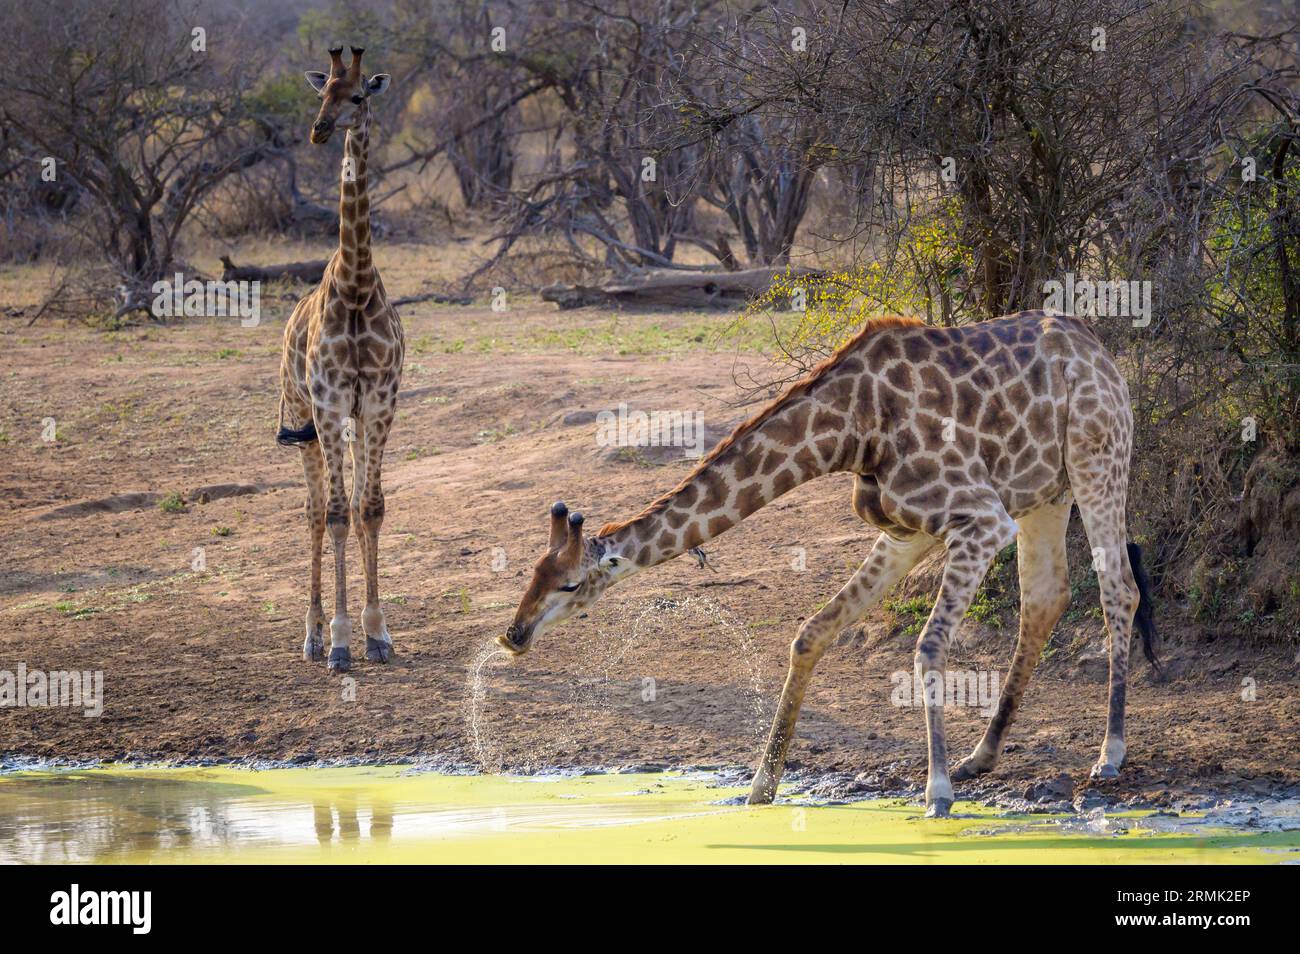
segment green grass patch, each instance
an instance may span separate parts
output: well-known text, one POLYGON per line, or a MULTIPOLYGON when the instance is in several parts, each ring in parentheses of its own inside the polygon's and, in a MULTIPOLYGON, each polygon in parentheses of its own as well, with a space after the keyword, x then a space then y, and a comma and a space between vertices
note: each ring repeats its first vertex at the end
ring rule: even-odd
POLYGON ((902 624, 904 636, 918 636, 923 628, 932 606, 932 602, 927 596, 916 596, 906 599, 886 599, 883 603, 883 608, 894 615, 898 623, 902 624))

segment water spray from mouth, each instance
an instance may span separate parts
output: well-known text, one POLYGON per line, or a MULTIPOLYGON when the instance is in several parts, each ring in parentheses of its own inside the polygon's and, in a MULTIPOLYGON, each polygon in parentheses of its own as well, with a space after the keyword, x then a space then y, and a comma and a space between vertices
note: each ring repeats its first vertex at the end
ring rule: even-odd
MULTIPOLYGON (((694 595, 684 599, 654 598, 615 616, 598 634, 576 645, 557 640, 525 657, 517 657, 490 640, 469 664, 466 727, 476 761, 484 772, 500 772, 507 761, 524 771, 569 767, 578 753, 598 753, 583 764, 604 766, 609 740, 601 737, 602 727, 649 717, 661 722, 664 718, 707 734, 716 733, 720 712, 733 724, 741 723, 747 762, 761 752, 770 716, 770 701, 764 696, 761 654, 749 629, 715 600, 694 595), (682 666, 673 659, 678 653, 705 654, 731 661, 732 672, 715 685, 673 681, 682 666), (498 729, 492 712, 505 712, 513 688, 523 688, 530 696, 551 693, 545 717, 516 713, 498 729), (531 750, 523 757, 517 752, 506 753, 508 726, 521 718, 528 719, 531 750), (537 739, 539 729, 548 735, 537 739)), ((683 754, 671 750, 671 742, 665 751, 653 753, 653 761, 674 761, 683 754)))
POLYGON ((486 690, 483 675, 483 668, 496 656, 508 657, 512 655, 505 649, 500 647, 493 641, 482 648, 471 665, 470 672, 467 719, 470 738, 473 745, 475 758, 482 770, 486 772, 498 772, 501 766, 499 750, 494 756, 489 754, 485 743, 483 721, 484 701, 486 690))

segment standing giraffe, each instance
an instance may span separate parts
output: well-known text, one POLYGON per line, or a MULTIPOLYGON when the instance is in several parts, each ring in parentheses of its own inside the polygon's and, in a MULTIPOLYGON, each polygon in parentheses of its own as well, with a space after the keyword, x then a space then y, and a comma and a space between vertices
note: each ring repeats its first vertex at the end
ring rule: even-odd
POLYGON ((313 144, 324 144, 335 129, 347 129, 341 177, 339 244, 317 288, 300 301, 286 324, 282 354, 279 444, 300 446, 308 490, 307 512, 311 547, 311 588, 303 655, 310 662, 324 658, 321 594, 321 550, 326 526, 334 545, 335 597, 327 669, 340 672, 349 670, 351 626, 347 611, 345 554, 350 518, 363 556, 367 598, 362 618, 368 661, 388 662, 394 653, 378 594, 378 538, 386 504, 380 479, 383 453, 394 415, 404 354, 403 329, 372 260, 366 169, 370 121, 369 97, 387 89, 390 79, 386 73, 366 78, 359 67, 363 50, 352 47, 351 65, 345 68, 341 48, 330 50, 330 73, 307 72, 307 79, 323 101, 309 137, 313 144), (350 447, 352 462, 352 491, 350 503, 345 488, 344 455, 350 447))
POLYGON ((1132 425, 1127 387, 1113 360, 1086 324, 1037 310, 958 328, 933 328, 911 319, 874 320, 832 357, 718 444, 680 484, 627 522, 606 524, 594 538, 583 536, 581 516, 558 503, 552 508, 549 550, 539 561, 513 622, 498 642, 513 653, 524 653, 539 634, 591 604, 612 582, 696 548, 801 483, 838 470, 856 474, 853 505, 860 517, 882 531, 868 557, 842 590, 800 627, 764 756, 754 777, 748 802, 761 805, 774 799, 805 690, 816 663, 836 634, 868 611, 933 547, 942 544, 947 556, 938 598, 916 645, 916 666, 924 684, 941 690, 925 693, 928 746, 927 815, 945 816, 954 799, 947 763, 941 691, 950 642, 996 552, 1017 539, 1022 600, 1019 638, 995 714, 974 752, 952 773, 959 781, 993 769, 1021 697, 1055 623, 1069 602, 1065 536, 1073 499, 1077 502, 1095 558, 1110 647, 1109 717, 1094 776, 1115 777, 1125 755, 1124 720, 1129 647, 1135 612, 1147 657, 1156 666, 1148 589, 1136 545, 1126 544, 1125 507, 1132 425))

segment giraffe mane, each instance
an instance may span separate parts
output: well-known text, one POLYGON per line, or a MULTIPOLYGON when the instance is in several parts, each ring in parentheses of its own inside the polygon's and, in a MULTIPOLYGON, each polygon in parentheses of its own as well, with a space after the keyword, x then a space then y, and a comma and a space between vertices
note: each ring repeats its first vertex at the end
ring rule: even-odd
POLYGON ((839 364, 848 353, 854 350, 864 341, 880 331, 892 328, 912 327, 925 325, 920 319, 909 317, 887 316, 868 320, 862 329, 804 377, 788 386, 782 393, 749 418, 736 426, 730 434, 716 445, 678 485, 649 504, 643 511, 624 521, 609 523, 601 527, 596 537, 606 537, 646 517, 663 510, 675 495, 685 488, 687 484, 724 454, 741 438, 761 425, 789 402, 804 396, 812 386, 839 364))

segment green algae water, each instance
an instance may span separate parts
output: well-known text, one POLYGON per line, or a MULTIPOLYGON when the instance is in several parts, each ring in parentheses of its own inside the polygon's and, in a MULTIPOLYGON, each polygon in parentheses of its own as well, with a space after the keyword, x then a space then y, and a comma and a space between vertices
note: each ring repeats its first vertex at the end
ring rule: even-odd
POLYGON ((443 775, 394 767, 271 769, 267 768, 102 768, 0 774, 0 863, 846 863, 953 864, 1274 863, 1300 859, 1300 831, 1255 832, 1225 829, 1163 831, 1144 813, 1115 814, 1080 826, 1077 817, 1003 814, 958 803, 959 817, 940 821, 921 819, 918 807, 891 799, 832 805, 781 803, 756 809, 735 803, 741 788, 719 787, 711 777, 683 773, 562 776, 443 775))

